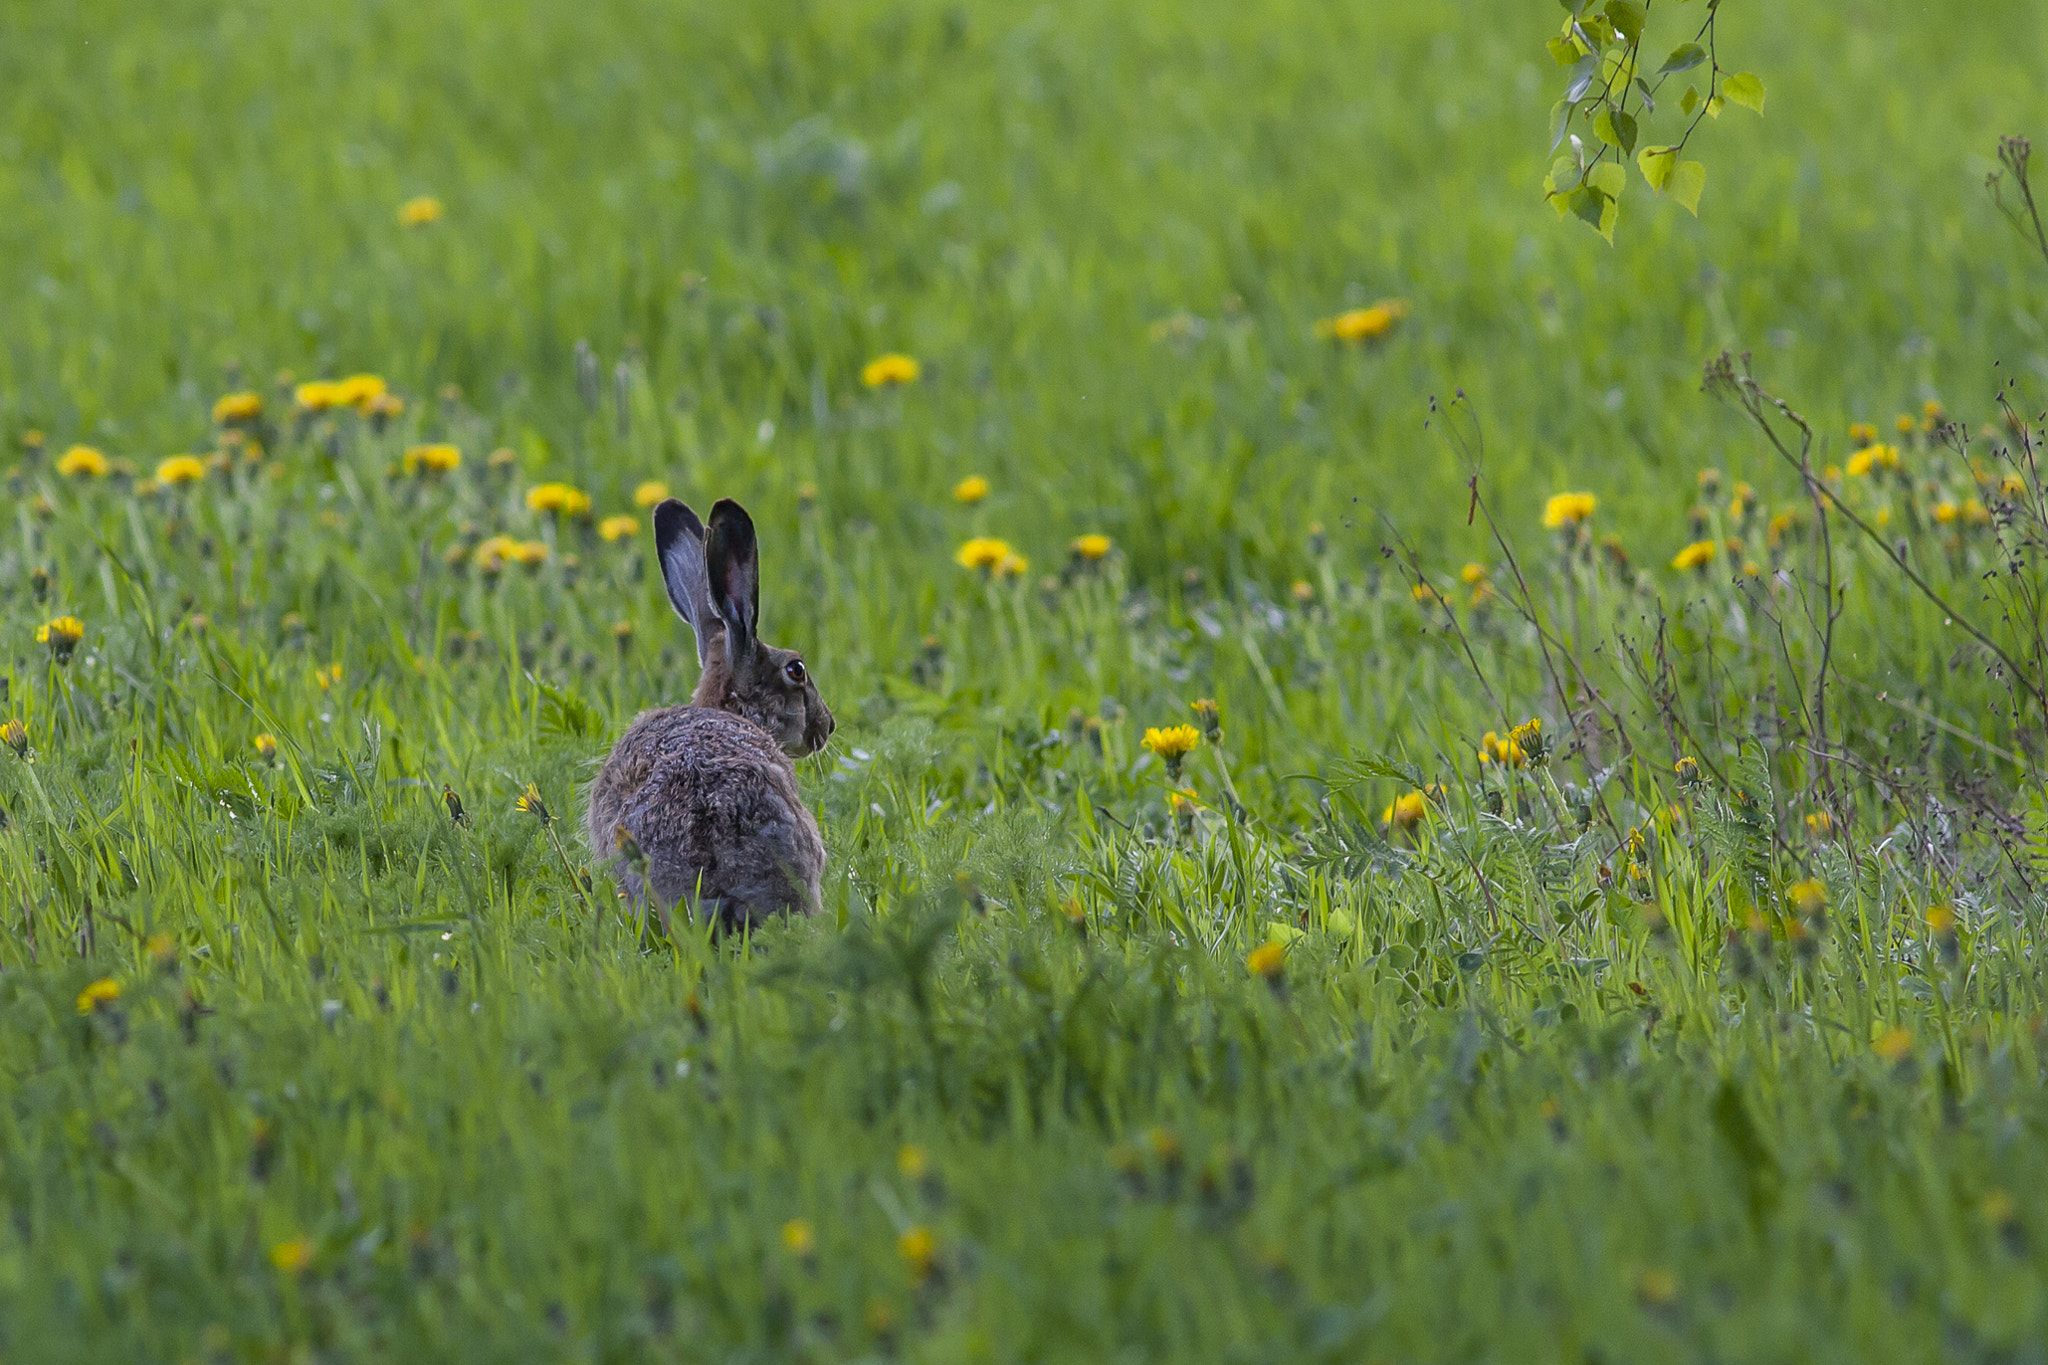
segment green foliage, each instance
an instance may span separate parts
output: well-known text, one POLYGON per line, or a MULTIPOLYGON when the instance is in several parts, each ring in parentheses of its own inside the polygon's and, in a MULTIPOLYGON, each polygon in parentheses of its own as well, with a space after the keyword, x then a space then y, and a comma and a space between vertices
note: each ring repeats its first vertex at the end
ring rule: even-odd
MULTIPOLYGON (((1566 1360, 2025 1358, 2047 1323, 2041 734, 2020 679, 2043 675, 2037 401, 1944 428, 1924 402, 2045 369, 2030 280, 1988 244, 1994 205, 1941 194, 1992 90, 2046 116, 2017 0, 1958 16, 1917 5, 1737 7, 1790 120, 1721 125, 1742 172, 1716 178, 1721 212, 1614 232, 1630 173, 1696 210, 1705 175, 1676 126, 1753 93, 1714 64, 1700 5, 1579 4, 1551 52, 1593 79, 1559 117, 1557 197, 1615 243, 1552 231, 1526 194, 1527 6, 922 3, 280 7, 81 2, 16 8, 0 61, 0 438, 0 683, 0 883, 0 1358, 27 1360, 739 1359, 1566 1360), (689 694, 695 657, 648 564, 641 482, 747 501, 762 531, 765 635, 805 651, 841 730, 799 773, 831 849, 823 915, 735 940, 638 923, 578 836, 582 784, 636 712, 689 694), (1700 387, 1700 361, 1727 345, 1812 415, 1814 483, 1700 387), (404 409, 302 411, 297 381, 382 373, 404 409), (1171 779, 1143 732, 1185 721, 1204 736, 1171 779), (158 462, 185 449, 228 457, 195 481, 151 486, 158 462), (961 543, 1000 535, 1029 570, 963 569, 961 543), (916 382, 870 389, 861 367, 885 351, 919 358, 916 382), (589 493, 590 516, 528 504, 551 481, 589 493), (1884 422, 1890 465, 1845 440, 1850 421, 1884 422), (68 615, 85 633, 63 663, 36 629, 68 615), (73 443, 103 452, 107 476, 58 472, 73 443), (1545 525, 1545 498, 1569 488, 1588 509, 1545 525), (427 193, 443 217, 402 228, 398 206, 427 193), (213 418, 229 391, 256 393, 260 416, 213 418)), ((2015 144, 2001 203, 2032 203, 2015 144)))
POLYGON ((1725 100, 1762 114, 1766 88, 1754 73, 1725 71, 1716 41, 1723 7, 1713 0, 1698 11, 1667 5, 1661 10, 1692 35, 1677 44, 1653 71, 1642 54, 1650 5, 1618 0, 1596 7, 1587 0, 1560 0, 1567 13, 1561 34, 1546 44, 1555 65, 1566 69, 1566 86, 1551 112, 1551 154, 1570 142, 1570 154, 1556 157, 1544 182, 1545 195, 1562 218, 1568 212, 1589 223, 1612 245, 1631 155, 1651 190, 1667 195, 1696 216, 1706 172, 1702 162, 1679 159, 1704 118, 1718 116, 1725 100), (1675 101, 1676 112, 1659 113, 1659 99, 1671 79, 1704 66, 1706 77, 1692 79, 1675 101), (1675 142, 1638 145, 1644 126, 1657 119, 1675 135, 1675 142), (1575 123, 1587 126, 1598 145, 1589 148, 1573 130, 1575 123))

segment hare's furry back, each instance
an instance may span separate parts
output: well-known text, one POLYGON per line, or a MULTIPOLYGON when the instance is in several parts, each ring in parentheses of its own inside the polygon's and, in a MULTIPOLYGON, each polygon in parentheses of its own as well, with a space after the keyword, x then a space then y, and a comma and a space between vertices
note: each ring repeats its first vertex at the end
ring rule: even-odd
POLYGON ((697 706, 678 706, 644 712, 619 740, 590 789, 587 832, 593 851, 615 857, 621 829, 638 845, 645 876, 621 857, 614 873, 627 895, 636 901, 649 894, 661 910, 686 902, 731 928, 783 911, 809 914, 818 910, 825 854, 817 823, 803 801, 792 762, 758 725, 728 712, 697 706))

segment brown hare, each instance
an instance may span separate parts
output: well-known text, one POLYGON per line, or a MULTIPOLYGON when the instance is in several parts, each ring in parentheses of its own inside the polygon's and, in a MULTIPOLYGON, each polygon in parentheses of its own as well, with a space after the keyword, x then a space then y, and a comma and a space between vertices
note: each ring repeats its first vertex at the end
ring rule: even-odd
POLYGON ((673 607, 695 634, 701 674, 689 704, 644 711, 614 746, 588 792, 587 835, 594 856, 612 863, 614 876, 630 900, 648 899, 665 925, 679 903, 729 930, 784 912, 816 913, 825 854, 817 823, 802 799, 792 759, 823 748, 835 724, 798 653, 765 645, 757 636, 759 573, 755 529, 745 509, 730 499, 715 504, 707 529, 688 505, 670 498, 655 508, 653 519, 658 563, 673 607))

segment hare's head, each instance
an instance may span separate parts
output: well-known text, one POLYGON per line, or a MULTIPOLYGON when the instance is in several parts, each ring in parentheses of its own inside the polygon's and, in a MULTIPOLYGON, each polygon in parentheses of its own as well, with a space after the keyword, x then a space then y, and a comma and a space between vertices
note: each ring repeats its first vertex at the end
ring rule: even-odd
POLYGON ((749 515, 737 502, 727 499, 714 504, 707 529, 688 505, 671 498, 656 507, 653 518, 658 559, 671 604, 694 631, 702 673, 691 703, 736 713, 762 728, 792 757, 821 750, 834 730, 834 722, 798 652, 765 645, 757 636, 759 573, 756 534, 749 515))

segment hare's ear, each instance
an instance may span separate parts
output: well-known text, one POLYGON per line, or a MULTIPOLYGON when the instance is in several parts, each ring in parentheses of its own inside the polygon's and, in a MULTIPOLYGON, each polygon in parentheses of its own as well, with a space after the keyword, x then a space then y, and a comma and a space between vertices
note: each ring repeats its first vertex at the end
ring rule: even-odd
POLYGON ((658 560, 671 605, 694 631, 700 668, 707 664, 710 635, 720 627, 720 619, 713 607, 706 562, 706 531, 691 507, 672 497, 661 502, 654 511, 653 520, 658 560))
POLYGON ((728 658, 736 660, 752 649, 755 640, 759 582, 756 532, 749 516, 737 502, 725 498, 712 508, 705 550, 711 603, 728 634, 728 658))

